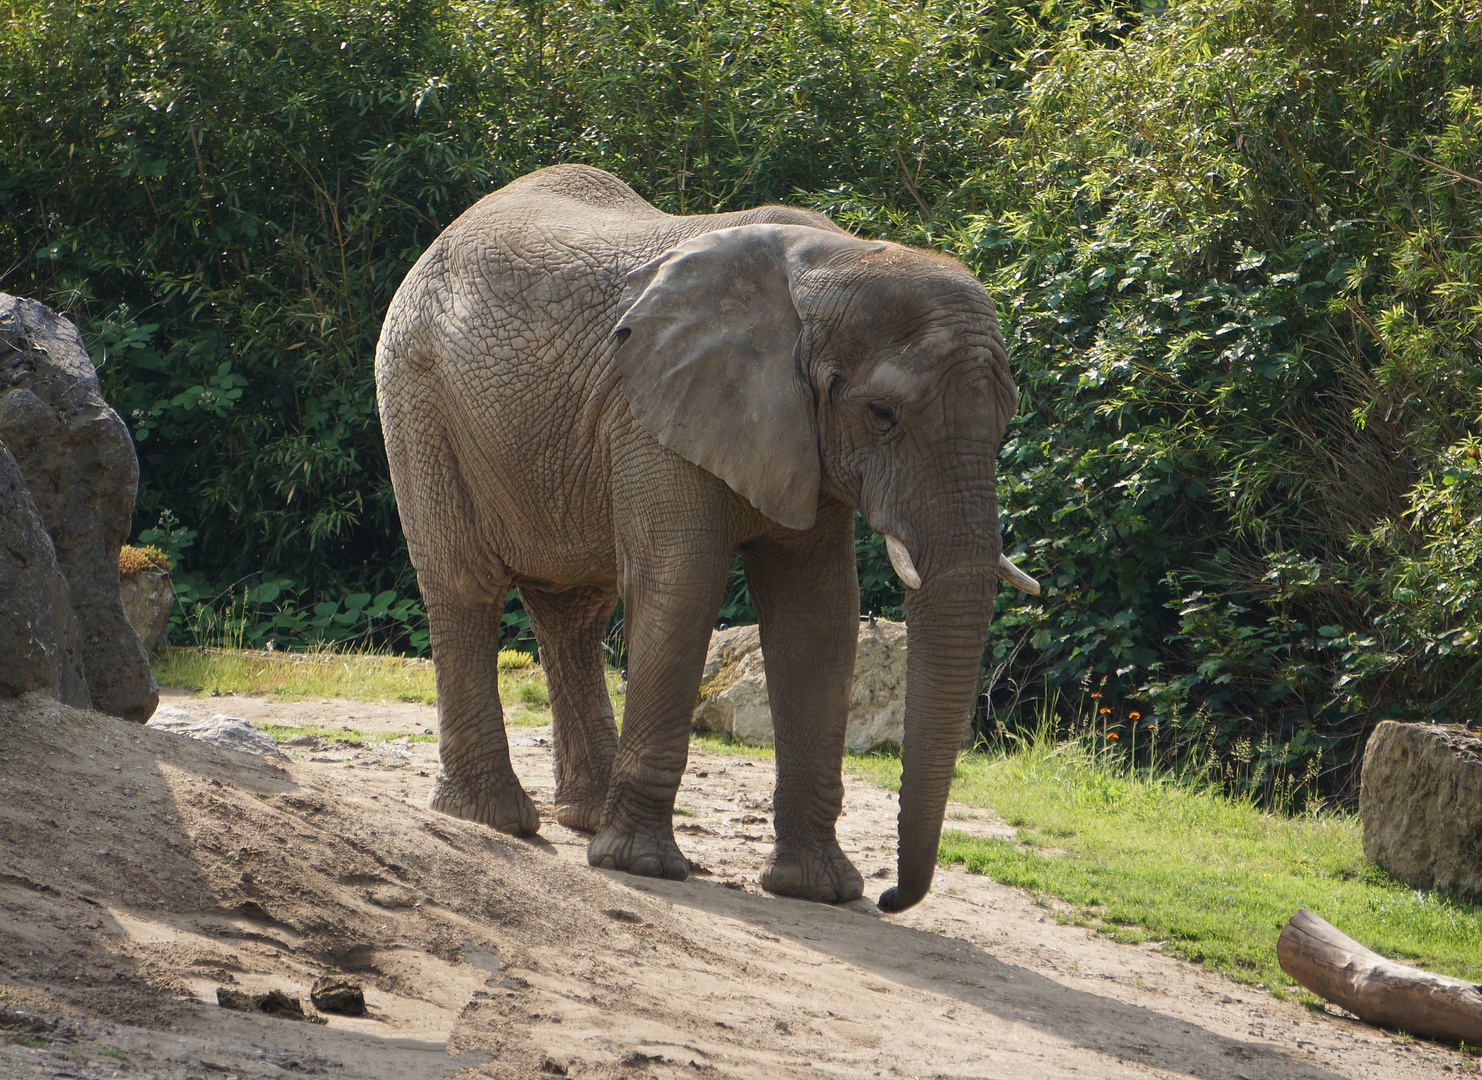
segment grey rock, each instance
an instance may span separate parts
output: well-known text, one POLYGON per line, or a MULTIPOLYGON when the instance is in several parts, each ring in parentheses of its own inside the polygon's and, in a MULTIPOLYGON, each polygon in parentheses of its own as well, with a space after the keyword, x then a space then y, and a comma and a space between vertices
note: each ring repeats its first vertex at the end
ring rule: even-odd
POLYGON ((229 749, 275 759, 287 760, 271 737, 253 726, 244 719, 223 714, 216 714, 204 719, 198 718, 178 708, 166 707, 158 710, 145 726, 182 735, 229 749))
POLYGON ((51 539, 59 568, 66 579, 82 651, 83 668, 94 709, 142 723, 156 708, 158 693, 144 648, 128 622, 119 595, 119 550, 128 535, 138 482, 138 466, 128 429, 101 396, 96 374, 75 326, 40 303, 0 293, 0 436, 17 462, 41 521, 51 539))
POLYGON ((22 478, 19 467, 4 445, 0 442, 0 598, 0 659, 0 696, 15 697, 37 690, 76 708, 91 708, 91 701, 84 676, 81 649, 67 585, 56 560, 55 551, 22 478))
POLYGON ((1469 900, 1482 900, 1482 739, 1458 726, 1399 723, 1386 720, 1371 735, 1364 751, 1360 796, 1364 855, 1414 888, 1455 893, 1469 900))
POLYGON ((122 576, 120 583, 120 597, 127 619, 139 637, 146 652, 151 652, 165 641, 175 601, 172 578, 168 572, 154 568, 122 576))
MULTIPOLYGON (((750 745, 770 745, 774 738, 758 628, 754 625, 713 632, 702 679, 701 698, 693 717, 694 729, 718 732, 750 745)), ((862 752, 903 745, 907 661, 907 630, 905 624, 881 620, 860 625, 845 742, 847 749, 862 752)), ((970 718, 964 720, 964 745, 971 740, 970 718)))

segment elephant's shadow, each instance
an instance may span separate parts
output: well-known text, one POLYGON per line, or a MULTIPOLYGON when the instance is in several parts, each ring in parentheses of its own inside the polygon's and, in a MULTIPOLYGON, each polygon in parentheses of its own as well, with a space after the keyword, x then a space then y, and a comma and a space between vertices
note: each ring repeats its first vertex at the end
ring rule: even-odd
POLYGON ((1253 1039, 1230 1038, 1183 1018, 1062 984, 1028 968, 1003 961, 978 944, 946 934, 916 929, 843 909, 739 891, 702 882, 638 881, 616 874, 613 880, 700 912, 738 920, 873 973, 890 983, 950 998, 1012 1023, 1032 1025, 1047 1035, 1129 1063, 1201 1077, 1260 1077, 1264 1080, 1343 1080, 1343 1075, 1253 1039), (825 920, 826 935, 818 935, 820 917, 825 920))

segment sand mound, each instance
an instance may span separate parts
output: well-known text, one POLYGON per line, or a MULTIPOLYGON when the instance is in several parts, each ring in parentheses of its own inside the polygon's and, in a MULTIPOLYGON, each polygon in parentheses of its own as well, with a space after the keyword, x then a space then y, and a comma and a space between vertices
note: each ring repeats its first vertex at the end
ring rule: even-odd
MULTIPOLYGON (((516 763, 545 818, 544 838, 520 841, 425 810, 436 748, 426 742, 305 740, 284 765, 30 697, 0 705, 0 1076, 280 1077, 298 1074, 381 1078, 585 1076, 951 1076, 1366 1077, 1441 1074, 1441 1060, 1394 1048, 1384 1035, 1282 1004, 1141 947, 1122 947, 1051 920, 1022 894, 948 870, 925 905, 896 919, 763 896, 754 885, 770 841, 770 764, 694 752, 681 799, 680 844, 709 871, 683 883, 641 881, 585 867, 583 837, 551 822, 548 729, 513 729, 516 763), (218 1008, 218 987, 258 994, 279 988, 309 1006, 309 986, 325 975, 361 982, 369 1012, 320 1025, 218 1008)), ((352 724, 365 733, 421 732, 433 722, 425 707, 331 702, 278 704, 233 699, 230 712, 254 720, 352 724)), ((891 873, 895 807, 888 793, 850 781, 840 840, 867 875, 891 873)), ((976 810, 953 827, 1005 828, 976 810)), ((216 705, 177 698, 171 703, 209 715, 216 705)))

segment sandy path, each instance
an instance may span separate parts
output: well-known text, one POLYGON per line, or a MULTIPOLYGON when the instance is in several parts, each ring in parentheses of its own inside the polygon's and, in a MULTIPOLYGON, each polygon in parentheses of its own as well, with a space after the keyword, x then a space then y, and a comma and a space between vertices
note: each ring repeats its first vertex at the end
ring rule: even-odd
MULTIPOLYGON (((673 1076, 1366 1078, 1453 1075, 1476 1065, 1445 1046, 1397 1039, 1353 1021, 1280 1002, 1146 946, 1120 946, 1083 929, 1062 926, 1023 892, 949 868, 917 909, 885 920, 865 901, 845 910, 762 895, 755 884, 770 843, 771 764, 692 750, 676 831, 687 854, 708 871, 681 883, 647 881, 587 868, 584 837, 552 821, 549 729, 511 729, 516 767, 544 816, 541 838, 520 842, 425 810, 437 748, 424 742, 305 746, 283 767, 102 718, 39 720, 0 715, 0 829, 11 864, 0 871, 0 1027, 18 1009, 62 1026, 33 1046, 0 1044, 0 1076, 278 1076, 317 1071, 346 1077, 536 1076, 673 1076), (223 1011, 212 1003, 217 985, 304 992, 317 974, 347 971, 366 982, 370 1018, 333 1017, 322 1027, 223 1011)), ((189 712, 404 733, 435 727, 431 708, 411 704, 171 699, 189 712)), ((893 877, 895 804, 892 794, 849 777, 839 839, 878 893, 893 877)), ((1012 832, 985 812, 955 805, 953 827, 1001 835, 1012 832)))

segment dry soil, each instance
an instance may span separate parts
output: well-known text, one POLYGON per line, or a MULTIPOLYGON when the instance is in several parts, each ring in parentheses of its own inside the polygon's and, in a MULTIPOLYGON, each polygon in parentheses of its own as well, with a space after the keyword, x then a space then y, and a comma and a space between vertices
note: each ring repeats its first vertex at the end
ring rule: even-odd
MULTIPOLYGON (((199 1077, 222 1080, 316 1074, 344 1078, 539 1077, 1188 1077, 1260 1080, 1454 1076, 1476 1066, 1452 1048, 1397 1038, 1337 1014, 1311 1012, 1162 954, 1156 944, 1125 946, 1065 924, 1024 892, 947 868, 920 907, 886 919, 866 900, 843 909, 766 896, 755 884, 770 841, 771 763, 694 750, 679 799, 678 837, 701 870, 684 883, 646 881, 585 866, 585 837, 553 823, 549 729, 511 729, 516 766, 545 819, 539 839, 518 840, 426 810, 437 747, 402 739, 353 745, 328 740, 288 749, 292 759, 274 763, 32 697, 0 705, 0 1077, 199 1077), (307 1003, 308 986, 323 974, 341 974, 364 983, 369 1015, 309 1023, 219 1009, 216 989, 283 990, 307 1003)), ((410 734, 435 728, 434 710, 422 705, 171 698, 165 702, 192 712, 410 734)), ((892 794, 849 777, 840 839, 878 893, 893 877, 895 804, 892 794)), ((953 805, 953 827, 1007 836, 1012 831, 983 811, 953 805)))

